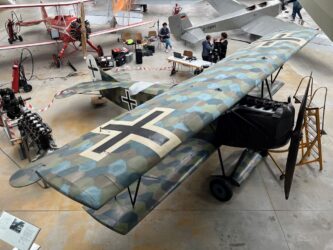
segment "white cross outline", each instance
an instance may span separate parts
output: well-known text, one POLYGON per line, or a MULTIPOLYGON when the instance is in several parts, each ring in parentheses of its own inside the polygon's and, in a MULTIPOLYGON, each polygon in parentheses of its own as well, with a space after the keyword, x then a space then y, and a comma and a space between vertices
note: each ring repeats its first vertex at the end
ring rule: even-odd
POLYGON ((146 113, 133 121, 126 121, 112 120, 91 131, 93 133, 107 135, 105 138, 80 154, 82 156, 93 160, 98 162, 122 146, 130 142, 130 141, 134 141, 146 146, 156 153, 161 159, 172 150, 182 143, 178 136, 169 131, 165 129, 155 125, 158 122, 172 113, 175 109, 157 107, 146 113), (153 119, 141 127, 165 136, 169 140, 162 145, 159 145, 153 141, 148 138, 143 137, 139 135, 131 134, 118 142, 106 150, 102 153, 98 153, 94 152, 95 149, 103 145, 116 136, 122 133, 121 131, 109 130, 105 130, 101 129, 101 128, 111 124, 114 125, 118 125, 133 126, 137 123, 157 111, 161 111, 164 113, 153 119))

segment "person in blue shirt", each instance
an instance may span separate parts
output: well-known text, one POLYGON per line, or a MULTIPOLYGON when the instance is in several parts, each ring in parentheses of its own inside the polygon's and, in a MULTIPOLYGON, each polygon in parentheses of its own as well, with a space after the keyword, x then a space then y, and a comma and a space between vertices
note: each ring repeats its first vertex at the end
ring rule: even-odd
POLYGON ((211 37, 212 36, 208 35, 206 36, 206 40, 202 42, 202 59, 205 61, 210 61, 211 63, 212 59, 211 54, 214 48, 214 47, 211 43, 211 37))
POLYGON ((167 23, 163 23, 162 27, 159 32, 159 36, 161 40, 162 43, 165 43, 166 51, 167 53, 169 48, 173 49, 172 48, 172 45, 170 39, 170 31, 168 27, 167 28, 167 23))

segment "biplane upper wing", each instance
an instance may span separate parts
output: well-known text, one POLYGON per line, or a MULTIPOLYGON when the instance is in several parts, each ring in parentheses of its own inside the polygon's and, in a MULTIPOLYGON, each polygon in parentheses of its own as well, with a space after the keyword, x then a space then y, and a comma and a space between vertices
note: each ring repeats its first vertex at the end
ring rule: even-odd
POLYGON ((93 2, 93 0, 83 0, 81 1, 68 1, 58 2, 42 3, 44 2, 38 3, 34 3, 18 4, 14 4, 0 5, 0 10, 6 9, 10 9, 27 8, 46 7, 54 7, 69 6, 79 4, 83 2, 84 3, 89 2, 93 2))
MULTIPOLYGON (((15 45, 8 45, 0 46, 0 51, 2 50, 15 49, 32 47, 43 46, 55 44, 60 43, 62 43, 62 40, 52 40, 48 41, 45 41, 41 42, 21 44, 15 45)), ((106 34, 124 30, 130 28, 136 27, 152 23, 152 21, 143 21, 145 22, 140 22, 133 24, 132 24, 125 26, 119 26, 114 28, 106 29, 94 32, 90 34, 90 37, 93 37, 106 34)), ((1 6, 0 8, 1 10, 1 6)))
POLYGON ((115 32, 125 30, 125 29, 132 28, 144 25, 150 24, 153 22, 151 21, 144 21, 140 22, 134 23, 128 25, 120 26, 119 26, 115 28, 111 28, 94 32, 90 34, 90 37, 93 37, 106 34, 115 32))
POLYGON ((306 29, 276 33, 269 35, 242 49, 193 78, 185 81, 166 92, 141 105, 135 109, 111 120, 46 157, 39 160, 32 164, 30 168, 18 171, 11 179, 11 184, 15 186, 26 185, 42 179, 52 187, 67 196, 95 210, 100 208, 154 167, 171 152, 192 138, 227 110, 233 106, 249 92, 274 72, 292 56, 318 34, 315 30, 306 29))

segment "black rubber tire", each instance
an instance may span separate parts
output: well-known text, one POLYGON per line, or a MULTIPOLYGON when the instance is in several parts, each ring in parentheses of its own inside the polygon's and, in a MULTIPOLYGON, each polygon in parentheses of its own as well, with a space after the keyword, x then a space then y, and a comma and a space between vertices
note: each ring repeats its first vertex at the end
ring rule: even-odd
POLYGON ((230 184, 226 178, 222 176, 212 176, 209 186, 210 186, 210 191, 213 196, 218 200, 222 202, 224 202, 228 201, 232 198, 233 194, 233 192, 230 184))
POLYGON ((60 58, 56 55, 54 54, 51 56, 53 57, 53 61, 56 67, 59 68, 60 68, 61 64, 60 58))
POLYGON ((28 84, 25 84, 23 87, 24 92, 28 93, 28 92, 32 91, 32 85, 28 84))
POLYGON ((23 37, 20 35, 19 34, 18 38, 21 43, 23 41, 23 37))
POLYGON ((100 57, 104 56, 104 52, 102 47, 99 45, 97 47, 98 51, 97 52, 99 57, 100 57))

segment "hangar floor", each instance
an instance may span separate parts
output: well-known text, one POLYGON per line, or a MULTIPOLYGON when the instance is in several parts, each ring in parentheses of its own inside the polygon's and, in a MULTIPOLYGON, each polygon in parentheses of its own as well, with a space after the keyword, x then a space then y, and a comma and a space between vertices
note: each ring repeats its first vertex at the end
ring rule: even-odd
MULTIPOLYGON (((269 158, 261 163, 247 181, 239 188, 234 188, 234 196, 231 201, 221 204, 209 195, 207 178, 219 168, 218 158, 215 154, 134 229, 126 236, 119 235, 101 225, 84 212, 79 204, 51 189, 43 189, 37 184, 21 189, 15 189, 9 186, 8 179, 19 167, 24 167, 28 162, 19 160, 18 147, 10 144, 3 130, 0 131, 0 180, 2 184, 0 191, 0 208, 36 225, 42 229, 36 241, 44 249, 210 249, 278 249, 333 249, 333 171, 331 166, 333 158, 330 154, 333 142, 332 92, 329 92, 327 107, 325 128, 328 134, 323 137, 324 170, 319 173, 319 167, 315 164, 297 168, 290 199, 286 201, 283 194, 283 184, 279 179, 279 175, 269 158)), ((50 109, 40 115, 52 128, 56 143, 61 146, 125 111, 110 103, 95 109, 90 103, 90 96, 79 95, 68 99, 56 100, 50 109)), ((53 46, 32 49, 35 60, 35 77, 30 82, 33 86, 33 92, 21 96, 33 98, 30 102, 34 107, 43 107, 49 104, 55 94, 59 91, 80 82, 90 80, 90 75, 79 53, 73 55, 71 61, 79 71, 75 76, 67 76, 73 71, 67 66, 57 69, 50 65, 51 53, 57 52, 53 46)), ((287 63, 280 77, 287 84, 276 94, 276 99, 283 100, 293 94, 301 78, 313 70, 316 86, 331 86, 333 68, 332 64, 333 44, 321 35, 287 63)), ((192 76, 192 72, 184 71, 171 78, 168 71, 128 71, 135 80, 157 81, 169 84, 177 83, 192 76)), ((11 81, 11 67, 13 60, 19 56, 19 51, 0 52, 0 85, 11 81)), ((184 7, 195 24, 218 15, 211 7, 204 3, 184 7)), ((145 19, 165 21, 172 7, 150 6, 145 19)), ((166 59, 170 55, 160 50, 152 57, 144 57, 144 66, 169 66, 166 59)), ((106 53, 118 45, 116 39, 120 34, 102 36, 95 40, 103 46, 106 53)), ((29 40, 47 38, 46 34, 35 28, 27 28, 23 33, 24 39, 29 40)), ((245 43, 230 41, 229 54, 246 45, 245 43)), ((185 50, 184 43, 173 39, 175 52, 185 50)), ((25 19, 39 16, 39 11, 23 12, 25 19)), ((230 36, 243 39, 249 39, 246 35, 239 32, 231 32, 230 36)), ((198 45, 191 48, 196 56, 200 57, 201 47, 198 45)), ((1 24, 7 17, 9 12, 1 12, 0 17, 1 24)), ((229 148, 223 148, 224 157, 235 151, 229 148)), ((280 164, 285 164, 285 155, 277 157, 280 164)), ((9 245, 0 242, 0 249, 11 249, 9 245)), ((137 29, 145 33, 153 28, 142 27, 137 29)), ((314 26, 313 22, 307 17, 307 25, 314 26)), ((0 43, 5 43, 6 39, 2 34, 0 43)))

